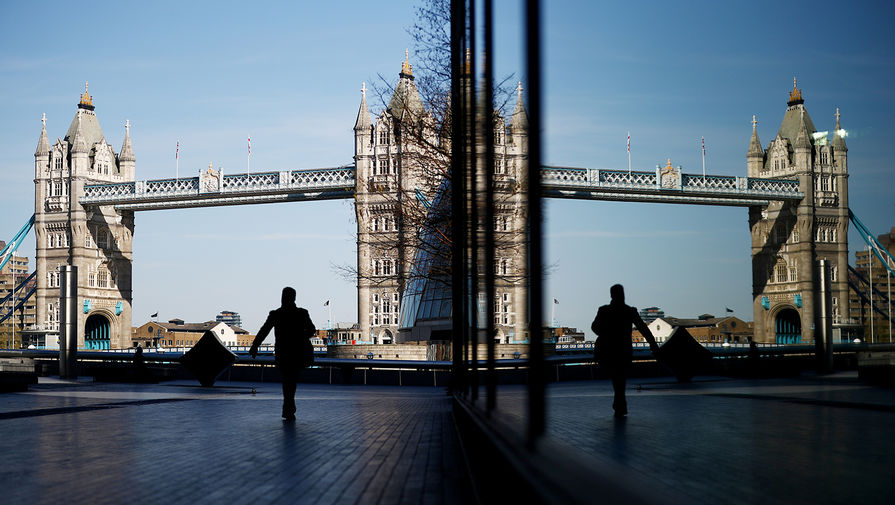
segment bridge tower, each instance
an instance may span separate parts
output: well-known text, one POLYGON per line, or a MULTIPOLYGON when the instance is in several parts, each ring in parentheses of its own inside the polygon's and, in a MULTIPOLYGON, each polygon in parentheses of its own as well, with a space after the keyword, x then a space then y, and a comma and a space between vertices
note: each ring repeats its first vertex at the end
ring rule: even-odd
MULTIPOLYGON (((421 227, 425 227, 429 204, 433 202, 450 165, 450 140, 444 129, 451 121, 447 118, 440 124, 431 111, 427 111, 415 83, 409 58, 406 54, 398 81, 387 105, 374 122, 368 106, 365 85, 354 129, 355 137, 357 248, 358 321, 363 339, 377 343, 395 342, 398 332, 400 310, 415 255, 420 248, 435 249, 431 244, 425 244, 421 227)), ((496 263, 498 271, 497 288, 497 330, 502 342, 524 339, 527 305, 523 234, 525 160, 527 156, 527 121, 520 90, 518 101, 509 125, 500 117, 496 118, 494 130, 496 159, 494 169, 498 196, 495 205, 498 236, 496 263)))
POLYGON ((753 131, 747 155, 748 176, 769 179, 797 179, 805 196, 800 202, 773 202, 763 207, 751 207, 749 213, 752 242, 753 288, 753 305, 756 341, 762 343, 809 343, 814 342, 818 283, 815 261, 826 258, 831 266, 834 323, 848 314, 847 266, 848 262, 848 190, 847 149, 837 110, 835 128, 831 141, 826 131, 817 132, 805 106, 801 91, 795 81, 778 133, 763 150, 757 132, 757 122, 753 116, 753 131))
POLYGON ((52 332, 59 330, 59 265, 73 265, 78 267, 78 347, 92 349, 129 347, 131 342, 132 262, 133 213, 128 211, 118 213, 111 206, 86 209, 79 203, 85 184, 125 182, 134 181, 135 159, 127 121, 121 152, 117 154, 105 138, 97 118, 93 101, 85 86, 76 113, 64 138, 58 139, 51 147, 47 134, 45 116, 35 156, 35 220, 37 287, 36 294, 37 324, 52 332))

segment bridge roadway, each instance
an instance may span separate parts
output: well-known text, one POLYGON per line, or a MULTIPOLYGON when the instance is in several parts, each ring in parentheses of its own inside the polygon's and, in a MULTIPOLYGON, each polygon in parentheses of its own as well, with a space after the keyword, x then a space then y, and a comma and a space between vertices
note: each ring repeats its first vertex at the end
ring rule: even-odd
MULTIPOLYGON (((268 203, 303 200, 352 199, 356 188, 356 171, 353 165, 322 169, 218 175, 208 184, 207 173, 199 177, 139 181, 122 183, 87 185, 79 202, 86 206, 112 205, 119 210, 146 210, 268 203)), ((797 180, 776 180, 729 176, 684 174, 675 171, 670 175, 659 169, 654 172, 626 171, 560 167, 543 167, 541 172, 544 196, 556 198, 740 206, 766 205, 771 201, 798 201, 804 197, 797 180)))
MULTIPOLYGON (((451 402, 442 388, 300 384, 297 396, 298 420, 290 424, 279 420, 280 385, 271 383, 219 382, 212 388, 199 388, 192 382, 171 382, 158 385, 111 384, 43 378, 27 392, 3 394, 0 404, 0 450, 8 464, 0 475, 4 503, 265 503, 380 504, 399 503, 436 504, 473 503, 451 417, 451 402)), ((895 477, 890 467, 895 447, 895 392, 862 384, 852 372, 830 375, 756 380, 705 378, 683 385, 661 378, 629 380, 629 417, 618 422, 611 414, 611 385, 605 380, 556 383, 548 386, 548 437, 590 468, 613 469, 644 487, 658 489, 670 503, 760 504, 890 503, 895 477)), ((498 411, 524 425, 525 386, 499 386, 498 411)), ((601 493, 591 482, 580 482, 598 504, 601 493)))

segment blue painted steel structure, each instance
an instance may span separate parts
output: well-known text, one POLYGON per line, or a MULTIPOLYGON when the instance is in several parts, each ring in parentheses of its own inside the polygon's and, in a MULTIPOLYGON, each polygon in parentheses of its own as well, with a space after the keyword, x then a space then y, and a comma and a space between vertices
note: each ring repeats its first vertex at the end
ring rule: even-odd
POLYGON ((24 239, 33 227, 35 220, 35 216, 34 213, 20 230, 16 234, 12 240, 0 251, 0 271, 7 264, 12 257, 12 255, 19 247, 24 239))

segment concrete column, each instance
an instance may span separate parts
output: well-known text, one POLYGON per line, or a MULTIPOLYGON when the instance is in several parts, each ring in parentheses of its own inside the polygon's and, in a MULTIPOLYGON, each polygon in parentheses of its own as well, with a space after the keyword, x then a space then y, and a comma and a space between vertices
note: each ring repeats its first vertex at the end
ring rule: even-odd
POLYGON ((833 367, 833 356, 832 347, 833 343, 832 326, 832 289, 829 260, 821 259, 816 262, 816 267, 818 280, 816 293, 815 344, 819 372, 831 372, 833 367))
POLYGON ((77 284, 78 276, 76 266, 64 265, 59 267, 60 273, 60 337, 59 360, 59 372, 61 378, 77 378, 76 358, 78 339, 78 288, 77 284))

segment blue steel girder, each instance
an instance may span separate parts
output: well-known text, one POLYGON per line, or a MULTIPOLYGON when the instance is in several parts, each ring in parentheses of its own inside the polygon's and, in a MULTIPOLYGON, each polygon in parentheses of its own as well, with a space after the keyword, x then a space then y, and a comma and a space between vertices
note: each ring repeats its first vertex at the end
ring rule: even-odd
MULTIPOLYGON (((118 210, 145 210, 268 203, 309 200, 348 199, 355 195, 356 169, 350 165, 334 168, 227 175, 212 181, 210 189, 201 177, 139 181, 126 183, 87 185, 79 203, 86 206, 112 205, 118 210)), ((658 171, 644 172, 544 166, 542 170, 542 185, 544 197, 560 198, 736 206, 767 205, 770 201, 801 200, 804 196, 797 180, 763 179, 731 176, 676 174, 670 179, 658 171)))
POLYGON ((84 206, 112 205, 117 210, 153 210, 198 207, 255 204, 289 201, 337 199, 353 198, 355 191, 355 167, 351 165, 333 168, 253 173, 227 175, 216 174, 210 175, 204 174, 200 177, 140 181, 123 183, 88 185, 79 201, 84 206))
POLYGON ((542 190, 545 197, 560 198, 690 204, 737 206, 767 205, 770 201, 801 200, 805 194, 799 189, 799 180, 764 179, 730 176, 684 174, 674 171, 670 175, 658 169, 654 172, 611 170, 544 166, 542 170, 542 190))

